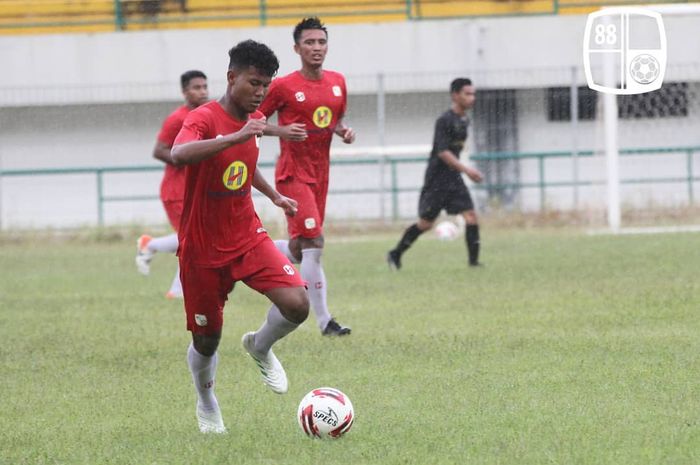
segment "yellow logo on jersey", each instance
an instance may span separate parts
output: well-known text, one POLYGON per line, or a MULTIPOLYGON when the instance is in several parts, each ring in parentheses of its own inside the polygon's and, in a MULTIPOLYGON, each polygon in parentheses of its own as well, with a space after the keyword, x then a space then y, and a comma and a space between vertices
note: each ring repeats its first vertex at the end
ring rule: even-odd
POLYGON ((226 188, 230 190, 238 190, 245 184, 248 174, 248 169, 244 162, 239 161, 235 161, 228 166, 223 175, 223 183, 226 188))
POLYGON ((328 127, 331 123, 333 115, 331 109, 325 106, 320 106, 314 111, 313 116, 313 121, 316 126, 320 128, 324 128, 328 127))

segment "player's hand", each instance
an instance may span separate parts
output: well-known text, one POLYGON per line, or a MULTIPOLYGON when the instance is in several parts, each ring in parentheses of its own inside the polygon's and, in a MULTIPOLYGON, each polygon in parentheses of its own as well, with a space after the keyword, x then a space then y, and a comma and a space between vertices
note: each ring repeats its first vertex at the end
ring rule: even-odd
POLYGON ((266 119, 267 118, 263 117, 259 119, 249 119, 243 127, 238 132, 243 141, 247 140, 251 137, 262 137, 264 130, 266 126, 266 119))
POLYGON ((298 203, 293 199, 280 195, 273 203, 277 206, 283 209, 286 215, 290 216, 294 216, 296 214, 297 210, 298 203))
POLYGON ((283 139, 294 141, 302 141, 306 140, 308 136, 305 124, 301 123, 293 123, 286 126, 281 127, 282 133, 280 137, 283 139))
POLYGON ((465 173, 471 180, 477 183, 480 183, 483 179, 483 174, 477 169, 470 167, 466 167, 465 173))
POLYGON ((342 130, 339 134, 339 135, 342 139, 344 143, 349 144, 353 143, 355 140, 356 134, 355 132, 352 128, 348 127, 342 130))

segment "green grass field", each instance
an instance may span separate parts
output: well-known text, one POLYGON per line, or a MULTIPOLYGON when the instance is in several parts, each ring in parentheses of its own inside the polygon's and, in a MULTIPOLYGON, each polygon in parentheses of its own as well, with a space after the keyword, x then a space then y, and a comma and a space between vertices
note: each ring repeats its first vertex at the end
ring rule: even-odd
POLYGON ((692 465, 700 463, 700 279, 700 239, 697 234, 629 236, 590 236, 570 230, 483 230, 483 269, 467 269, 463 241, 445 243, 422 237, 406 255, 401 273, 388 273, 383 254, 399 237, 398 227, 393 233, 328 243, 325 259, 332 311, 354 330, 348 339, 321 338, 312 318, 275 348, 289 375, 290 393, 278 397, 261 384, 257 370, 239 345, 242 333, 258 328, 268 307, 265 299, 239 284, 227 306, 217 382, 218 397, 229 433, 218 437, 199 434, 194 414, 195 396, 184 357, 189 340, 181 302, 163 299, 177 262, 171 256, 156 256, 150 278, 137 275, 133 262, 133 240, 1 240, 0 251, 0 463, 7 464, 490 464, 692 465), (356 423, 340 441, 314 441, 303 436, 295 418, 298 402, 309 389, 333 385, 348 394, 355 405, 356 423))

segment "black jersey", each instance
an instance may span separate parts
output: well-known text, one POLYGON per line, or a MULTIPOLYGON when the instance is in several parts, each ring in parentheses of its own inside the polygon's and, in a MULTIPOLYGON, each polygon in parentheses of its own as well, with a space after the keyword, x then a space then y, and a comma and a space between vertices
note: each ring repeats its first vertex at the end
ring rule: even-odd
POLYGON ((448 150, 458 158, 465 144, 467 136, 468 122, 467 118, 448 110, 437 119, 435 126, 433 145, 425 175, 424 189, 444 189, 449 190, 460 189, 465 185, 460 173, 450 168, 438 155, 441 151, 448 150))

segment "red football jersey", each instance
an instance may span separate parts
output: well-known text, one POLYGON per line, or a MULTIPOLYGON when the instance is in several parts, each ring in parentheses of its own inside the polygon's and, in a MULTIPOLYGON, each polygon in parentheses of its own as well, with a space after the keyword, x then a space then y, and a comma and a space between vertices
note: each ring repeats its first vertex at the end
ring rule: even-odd
MULTIPOLYGON (((178 235, 179 239, 178 255, 191 260, 198 265, 216 267, 221 266, 242 255, 268 237, 254 208, 251 191, 259 154, 259 140, 252 136, 248 141, 233 146, 204 161, 186 166, 186 186, 182 221, 178 235)), ((215 100, 201 106, 189 113, 175 141, 175 145, 193 141, 210 139, 238 131, 246 122, 235 119, 215 100)), ((248 118, 261 118, 263 114, 256 112, 248 118)))
POLYGON ((298 71, 276 79, 271 83, 268 93, 259 110, 268 117, 278 111, 278 125, 283 126, 293 123, 305 123, 308 136, 307 140, 299 142, 280 139, 281 152, 276 167, 276 180, 281 181, 288 178, 293 178, 307 183, 326 182, 328 178, 330 147, 335 128, 346 111, 347 101, 345 80, 342 74, 324 69, 322 80, 308 80, 298 71))
MULTIPOLYGON (((177 167, 170 164, 166 164, 163 177, 160 188, 160 196, 162 201, 181 201, 184 197, 185 178, 184 167, 177 167)), ((157 140, 167 146, 172 147, 177 136, 187 115, 191 110, 187 105, 183 105, 174 111, 166 118, 158 135, 157 140)))

